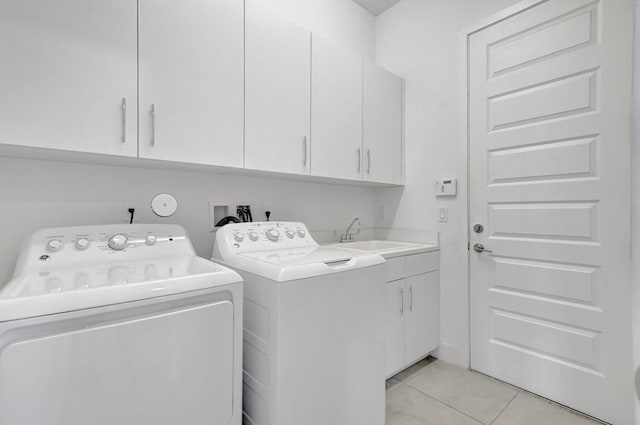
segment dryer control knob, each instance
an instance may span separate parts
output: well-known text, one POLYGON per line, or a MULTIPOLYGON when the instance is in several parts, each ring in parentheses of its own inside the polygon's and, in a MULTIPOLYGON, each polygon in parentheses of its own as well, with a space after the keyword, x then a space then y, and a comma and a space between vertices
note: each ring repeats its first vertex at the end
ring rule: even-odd
POLYGON ((295 235, 295 232, 292 230, 287 230, 286 234, 289 239, 293 239, 295 235))
POLYGON ((86 238, 81 238, 76 240, 75 245, 76 249, 83 251, 89 248, 90 244, 91 244, 89 240, 86 238))
POLYGON ((240 243, 241 242, 244 240, 244 236, 243 234, 238 232, 239 233, 235 233, 234 236, 235 241, 240 243))
POLYGON ((147 234, 145 241, 146 245, 151 246, 155 245, 157 241, 157 236, 154 234, 149 234, 148 236, 147 234))
POLYGON ((128 239, 126 235, 122 234, 117 234, 113 236, 108 240, 108 245, 111 249, 116 250, 121 250, 125 249, 128 245, 128 239))
POLYGON ((64 246, 63 242, 58 239, 54 239, 49 241, 47 245, 47 249, 52 252, 56 252, 62 250, 64 246))
POLYGON ((303 230, 297 230, 297 233, 300 238, 305 238, 306 236, 306 232, 303 230))
POLYGON ((274 242, 277 242, 279 238, 279 231, 275 229, 271 229, 266 232, 268 239, 274 242))
POLYGON ((249 234, 249 238, 254 242, 258 240, 259 236, 257 232, 250 232, 249 234))

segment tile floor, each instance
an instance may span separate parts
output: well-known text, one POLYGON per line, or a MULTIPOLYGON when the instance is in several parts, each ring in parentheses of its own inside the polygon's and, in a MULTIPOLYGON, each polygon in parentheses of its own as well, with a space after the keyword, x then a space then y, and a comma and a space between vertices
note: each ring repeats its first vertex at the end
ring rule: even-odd
POLYGON ((387 380, 387 412, 386 425, 585 425, 600 425, 600 423, 583 416, 519 389, 484 375, 450 365, 430 357, 387 380))

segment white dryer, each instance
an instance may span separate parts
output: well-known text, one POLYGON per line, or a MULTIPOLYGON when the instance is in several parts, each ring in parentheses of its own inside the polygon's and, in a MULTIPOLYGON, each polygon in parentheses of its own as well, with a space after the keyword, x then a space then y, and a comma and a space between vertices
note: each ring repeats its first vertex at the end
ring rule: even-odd
POLYGON ((258 425, 385 425, 384 259, 378 255, 335 248, 319 247, 302 223, 265 222, 229 224, 217 231, 213 258, 238 271, 245 281, 244 292, 244 390, 243 395, 245 424, 258 425))
POLYGON ((24 242, 13 279, 0 290, 0 425, 204 425, 241 424, 241 380, 242 282, 240 276, 227 268, 196 256, 184 229, 173 225, 108 225, 45 229, 37 232, 24 242))

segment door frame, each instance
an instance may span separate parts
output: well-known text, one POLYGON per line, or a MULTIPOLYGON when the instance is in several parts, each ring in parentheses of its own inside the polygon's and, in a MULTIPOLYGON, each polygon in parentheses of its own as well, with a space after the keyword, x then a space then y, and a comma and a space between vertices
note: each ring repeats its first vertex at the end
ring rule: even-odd
POLYGON ((469 98, 469 56, 470 36, 484 29, 539 5, 545 3, 550 0, 524 0, 516 4, 486 18, 470 26, 460 30, 459 39, 459 76, 460 80, 459 105, 460 126, 459 143, 459 180, 460 220, 459 224, 465 228, 467 243, 467 247, 461 247, 460 257, 463 261, 463 266, 466 271, 464 277, 462 297, 466 307, 462 310, 464 334, 461 339, 462 344, 457 355, 453 352, 447 353, 452 347, 441 347, 438 353, 443 353, 446 358, 458 358, 462 366, 471 369, 471 319, 470 314, 472 301, 470 296, 471 288, 470 251, 470 216, 469 169, 470 165, 469 98))

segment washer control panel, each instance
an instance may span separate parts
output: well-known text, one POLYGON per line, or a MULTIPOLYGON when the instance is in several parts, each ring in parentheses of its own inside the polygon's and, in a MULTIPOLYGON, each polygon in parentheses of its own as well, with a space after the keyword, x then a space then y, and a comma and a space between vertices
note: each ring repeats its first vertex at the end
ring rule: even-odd
POLYGON ((308 230, 304 224, 296 222, 254 222, 250 223, 234 223, 225 225, 217 231, 215 244, 217 249, 226 249, 234 253, 305 247, 314 246, 318 245, 315 241, 309 234, 308 230))

